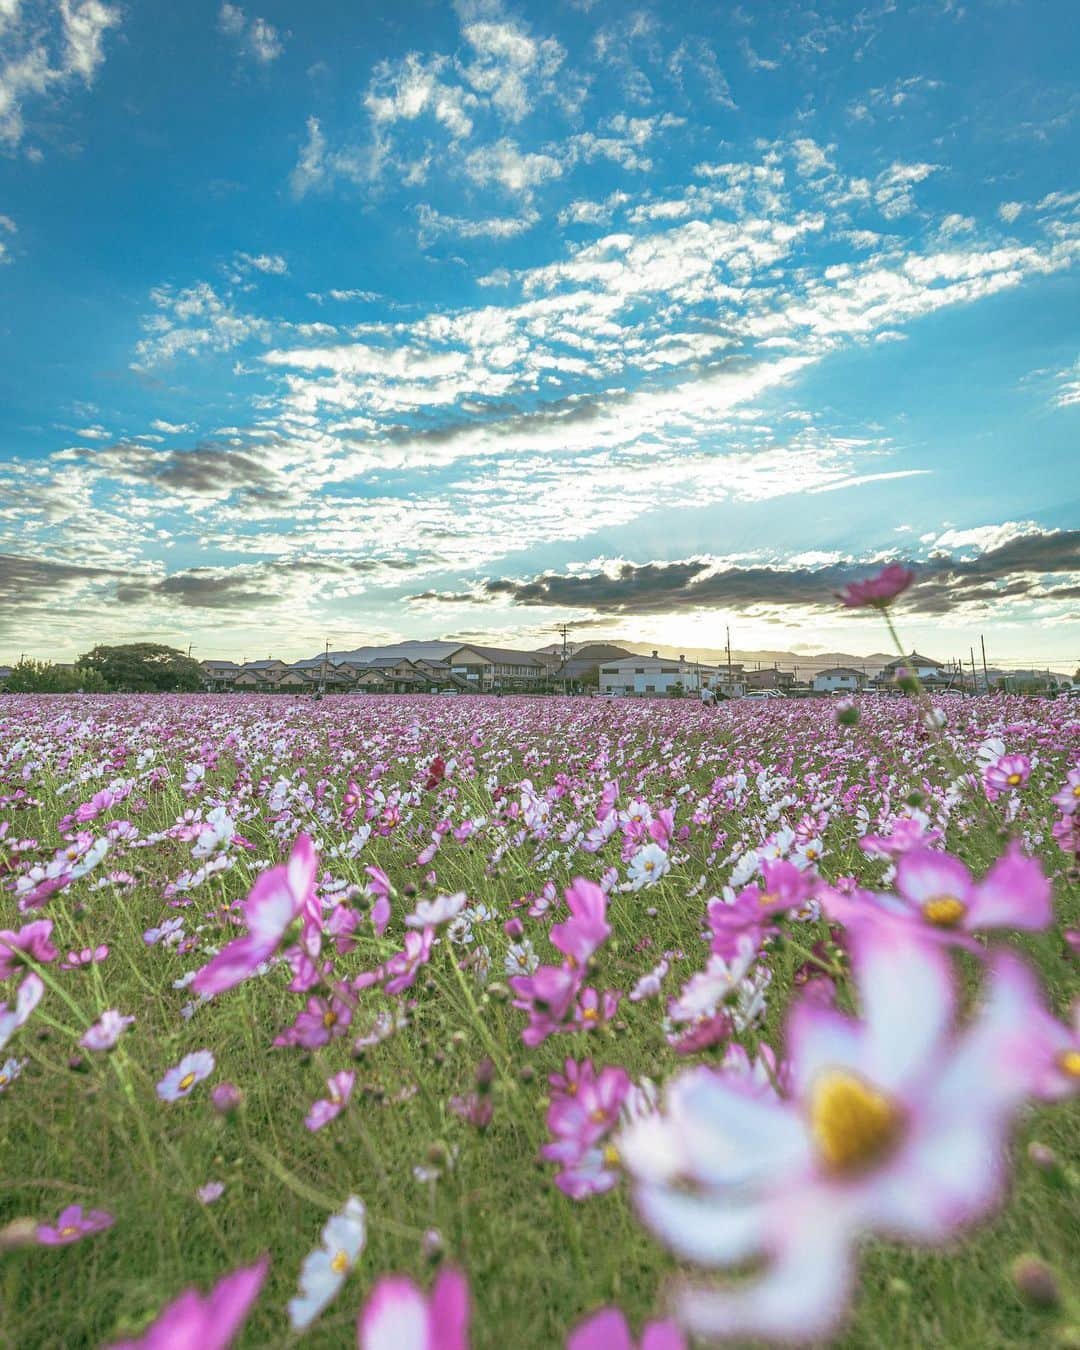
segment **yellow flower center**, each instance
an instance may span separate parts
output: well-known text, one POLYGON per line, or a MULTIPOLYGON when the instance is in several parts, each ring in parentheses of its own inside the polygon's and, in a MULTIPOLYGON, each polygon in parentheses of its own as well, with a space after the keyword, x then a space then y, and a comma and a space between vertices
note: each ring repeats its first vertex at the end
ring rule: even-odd
POLYGON ((1077 784, 1073 789, 1073 796, 1080 800, 1080 784, 1077 784))
POLYGON ((1070 1050, 1061 1053, 1058 1059, 1059 1067, 1067 1076, 1080 1078, 1080 1051, 1070 1050))
POLYGON ((1009 785, 1015 786, 1020 784, 1021 780, 1021 775, 1015 772, 1007 776, 1007 781, 1009 785))
POLYGON ((598 1020, 599 1014, 595 1008, 587 1008, 583 1010, 582 1016, 584 1021, 593 1021, 598 1020))
POLYGON ((592 1123, 599 1124, 605 1123, 607 1119, 607 1114, 602 1108, 596 1107, 590 1114, 589 1118, 592 1123))
POLYGON ((766 892, 759 895, 759 904, 763 906, 771 905, 777 901, 779 897, 774 893, 766 892))
POLYGON ((810 1104, 810 1128, 819 1152, 827 1167, 836 1174, 852 1175, 872 1168, 883 1161, 897 1143, 902 1121, 899 1109, 890 1099, 847 1070, 833 1069, 823 1073, 814 1084, 810 1104))
POLYGON ((339 1018, 336 1012, 332 1010, 327 1010, 323 1015, 322 1019, 324 1027, 329 1028, 333 1026, 339 1018))
POLYGON ((338 1250, 330 1263, 331 1268, 336 1274, 341 1275, 346 1274, 349 1268, 349 1259, 347 1253, 343 1250, 338 1250))
POLYGON ((603 1150, 603 1161, 608 1165, 614 1165, 620 1163, 620 1155, 615 1145, 608 1143, 603 1150))
POLYGON ((178 1085, 180 1091, 187 1091, 192 1087, 196 1080, 196 1074, 193 1072, 188 1072, 180 1081, 178 1085))
POLYGON ((956 897, 944 895, 927 902, 923 907, 922 912, 927 921, 936 926, 947 928, 956 926, 966 913, 966 905, 956 897))
POLYGON ((73 1225, 66 1225, 60 1229, 58 1235, 63 1238, 71 1237, 79 1231, 77 1227, 73 1225))
POLYGON ((8 1075, 0 1073, 0 1088, 6 1087, 9 1081, 8 1075))

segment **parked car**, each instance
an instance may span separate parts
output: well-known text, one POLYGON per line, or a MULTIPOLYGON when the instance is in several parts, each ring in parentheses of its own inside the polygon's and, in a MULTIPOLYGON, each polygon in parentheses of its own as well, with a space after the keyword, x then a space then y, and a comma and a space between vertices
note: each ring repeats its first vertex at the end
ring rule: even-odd
POLYGON ((748 700, 773 700, 782 699, 786 696, 778 690, 774 689, 766 689, 762 690, 756 690, 747 692, 743 697, 748 700))

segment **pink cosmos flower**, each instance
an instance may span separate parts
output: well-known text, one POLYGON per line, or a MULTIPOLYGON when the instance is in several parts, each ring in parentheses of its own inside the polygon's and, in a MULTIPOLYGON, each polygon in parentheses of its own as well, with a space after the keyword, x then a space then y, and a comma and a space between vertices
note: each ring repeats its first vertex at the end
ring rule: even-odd
POLYGON ((313 1104, 305 1121, 306 1126, 312 1133, 322 1128, 336 1117, 344 1108, 352 1093, 356 1074, 350 1071, 344 1071, 336 1074, 327 1080, 328 1098, 318 1100, 313 1104))
POLYGON ((134 1016, 123 1016, 116 1010, 108 1010, 102 1014, 98 1020, 81 1038, 79 1044, 90 1051, 106 1051, 114 1048, 124 1030, 136 1021, 134 1016))
POLYGON ((640 1343, 636 1343, 630 1332, 625 1316, 617 1308, 605 1308, 594 1314, 571 1332, 566 1343, 566 1350, 685 1350, 686 1343, 677 1326, 671 1322, 652 1322, 645 1326, 640 1343))
POLYGON ((914 816, 894 818, 888 835, 866 835, 859 840, 859 846, 864 852, 890 857, 897 857, 903 853, 915 848, 928 848, 942 839, 941 830, 929 828, 925 817, 914 816))
POLYGON ((299 834, 287 863, 269 869, 259 876, 243 905, 247 934, 228 943, 221 952, 196 974, 191 986, 196 993, 206 996, 218 994, 235 986, 247 978, 277 950, 287 931, 305 908, 317 904, 314 888, 318 862, 312 842, 306 834, 299 834))
POLYGON ((609 1065, 597 1073, 588 1059, 577 1066, 568 1060, 566 1081, 554 1075, 551 1083, 566 1082, 566 1090, 553 1097, 547 1113, 547 1124, 555 1140, 541 1148, 541 1156, 562 1167, 555 1179, 556 1185, 573 1199, 578 1200, 610 1190, 618 1180, 618 1153, 611 1147, 601 1146, 617 1124, 619 1112, 631 1089, 631 1081, 626 1070, 609 1065))
POLYGON ((991 1210, 1003 1192, 1007 1128, 1029 1085, 1016 1069, 1011 1039, 1039 1013, 1015 980, 1016 957, 993 961, 982 1009, 966 1030, 955 1032, 956 997, 949 963, 941 950, 904 932, 863 925, 853 936, 853 962, 863 1015, 862 1021, 802 1001, 793 1007, 786 1030, 791 1088, 787 1098, 752 1090, 706 1069, 690 1070, 669 1084, 665 1110, 632 1124, 617 1141, 626 1167, 638 1179, 637 1202, 645 1222, 681 1256, 703 1264, 731 1267, 757 1260, 762 1271, 739 1284, 716 1288, 684 1287, 677 1298, 677 1318, 686 1329, 705 1338, 824 1339, 838 1323, 850 1294, 856 1244, 872 1231, 905 1241, 936 1245, 991 1210))
POLYGON ((984 784, 989 794, 995 795, 1022 787, 1029 779, 1031 772, 1031 763, 1027 756, 1020 754, 1002 756, 984 768, 983 775, 984 784))
POLYGON ((215 1058, 209 1050, 205 1049, 186 1055, 177 1066, 169 1070, 156 1087, 157 1094, 161 1100, 173 1102, 188 1096, 196 1085, 211 1074, 215 1067, 215 1058))
POLYGON ((331 1039, 344 1035, 347 1031, 352 1019, 353 1007, 350 1001, 335 995, 331 1000, 316 996, 308 1000, 305 1010, 298 1014, 293 1024, 275 1038, 272 1043, 276 1047, 299 1045, 306 1049, 315 1049, 328 1044, 331 1039))
POLYGON ((1037 860, 1025 857, 1015 841, 978 884, 965 864, 947 854, 928 850, 915 850, 902 854, 897 864, 895 884, 897 896, 858 891, 850 897, 825 888, 820 897, 830 917, 849 925, 876 919, 914 925, 925 935, 940 942, 969 945, 969 934, 995 928, 1012 928, 1034 931, 1046 928, 1052 920, 1052 889, 1037 860))
POLYGON ((448 896, 441 895, 432 900, 422 900, 417 903, 415 911, 406 916, 404 922, 408 929, 420 929, 440 926, 453 920, 464 910, 468 902, 464 891, 448 896))
POLYGON ((1007 978, 1006 986, 1014 1005, 1006 1010, 1003 1055, 1023 1086, 1032 1095, 1044 1101, 1061 1101, 1080 1093, 1080 998, 1072 1006, 1072 1026, 1062 1023, 1046 1009, 1032 971, 1011 953, 1002 953, 999 958, 999 966, 1007 978))
POLYGON ((838 595, 844 605, 848 607, 872 606, 878 608, 884 608, 894 599, 909 588, 915 579, 914 572, 895 562, 887 565, 875 576, 862 581, 849 583, 838 595))
POLYGON ((393 889, 387 874, 380 868, 369 865, 365 870, 370 879, 367 890, 376 898, 371 914, 376 936, 381 937, 387 927, 391 914, 390 896, 393 889))
POLYGON ((394 955, 385 963, 384 972, 388 977, 383 989, 389 994, 397 994, 412 986, 422 965, 426 964, 429 959, 435 930, 427 926, 421 933, 411 929, 405 933, 403 951, 394 955))
POLYGON ((513 1006, 529 1013, 530 1023, 522 1032, 523 1043, 531 1048, 540 1044, 549 1036, 562 1030, 567 1014, 580 986, 580 975, 575 971, 560 967, 541 965, 532 975, 511 977, 507 982, 515 995, 513 1006))
POLYGON ((93 949, 85 948, 80 951, 70 951, 65 959, 60 965, 60 969, 65 971, 84 967, 104 961, 109 956, 109 949, 107 945, 101 944, 93 949))
POLYGON ((263 1284, 269 1264, 269 1256, 263 1256, 260 1260, 221 1279, 205 1298, 194 1289, 187 1290, 161 1312, 153 1324, 136 1340, 128 1340, 114 1344, 109 1350, 196 1350, 223 1350, 231 1343, 246 1320, 263 1284))
POLYGON ((428 1299, 410 1279, 400 1276, 386 1276, 379 1280, 366 1302, 357 1324, 357 1350, 468 1350, 469 1296, 467 1281, 459 1271, 448 1267, 440 1272, 428 1299))
POLYGON ((9 978, 20 970, 23 954, 44 965, 57 959, 58 953, 50 940, 53 924, 52 920, 42 919, 23 925, 18 931, 0 930, 0 980, 9 978))
POLYGON ((1080 769, 1076 769, 1069 772, 1064 786, 1050 799, 1066 817, 1080 812, 1080 769))
POLYGON ((549 935, 552 944, 578 966, 583 967, 593 953, 607 938, 611 931, 606 919, 607 897, 596 883, 579 877, 563 892, 572 917, 567 921, 553 926, 549 935))
POLYGON ((44 993, 44 983, 36 973, 32 972, 23 980, 18 989, 14 1008, 9 1009, 7 1002, 0 1002, 0 1050, 4 1049, 14 1032, 24 1025, 40 1001, 44 993))
POLYGON ((71 1205, 62 1210, 54 1225, 42 1224, 37 1227, 37 1242, 42 1245, 52 1246, 67 1245, 108 1228, 115 1222, 113 1216, 104 1211, 94 1210, 84 1213, 82 1205, 71 1205))

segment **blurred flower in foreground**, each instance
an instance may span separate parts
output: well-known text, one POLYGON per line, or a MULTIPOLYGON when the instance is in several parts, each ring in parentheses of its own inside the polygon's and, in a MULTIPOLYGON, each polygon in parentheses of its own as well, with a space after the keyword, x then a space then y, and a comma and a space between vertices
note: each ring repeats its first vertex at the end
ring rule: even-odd
POLYGON ((109 1350, 181 1350, 185 1347, 200 1350, 225 1350, 244 1323, 265 1279, 270 1258, 265 1256, 251 1266, 242 1268, 221 1279, 204 1299, 195 1289, 187 1290, 166 1307, 139 1339, 116 1343, 109 1350))
POLYGON ((852 582, 839 593, 839 598, 846 607, 872 606, 878 608, 884 608, 894 599, 909 588, 914 580, 914 572, 898 563, 889 563, 875 576, 859 582, 852 582))
POLYGON ((379 1280, 365 1304, 357 1324, 357 1342, 359 1350, 468 1350, 469 1294, 467 1281, 459 1271, 447 1268, 440 1273, 428 1299, 410 1279, 400 1276, 387 1276, 379 1280))
MULTIPOLYGON (((637 1350, 623 1313, 616 1308, 604 1308, 582 1323, 571 1333, 566 1342, 566 1350, 637 1350)), ((685 1341, 679 1329, 672 1322, 653 1322, 645 1326, 640 1343, 640 1350, 685 1350, 685 1341)))
POLYGON ((708 1265, 731 1267, 758 1260, 761 1273, 727 1288, 682 1287, 676 1301, 676 1316, 688 1330, 704 1337, 818 1338, 837 1326, 852 1291, 855 1243, 873 1231, 917 1243, 938 1244, 990 1210, 1002 1194, 1006 1135, 1012 1114, 1033 1086, 1033 1072, 1019 1051, 1041 1011, 1022 963, 1010 955, 992 962, 983 1009, 964 1031, 952 1031, 957 999, 946 954, 902 931, 873 925, 853 935, 854 966, 863 1015, 861 1021, 805 1000, 796 1005, 786 1026, 791 1097, 751 1091, 739 1080, 701 1068, 680 1075, 669 1087, 664 1111, 630 1125, 617 1142, 624 1164, 637 1181, 637 1205, 646 1223, 680 1256, 708 1265))
POLYGON ((196 993, 208 996, 223 992, 242 982, 275 953, 286 933, 305 908, 313 908, 317 903, 314 890, 318 861, 312 842, 306 834, 299 834, 287 863, 269 869, 258 877, 243 905, 243 911, 248 930, 247 934, 228 943, 221 952, 196 974, 191 986, 196 993))

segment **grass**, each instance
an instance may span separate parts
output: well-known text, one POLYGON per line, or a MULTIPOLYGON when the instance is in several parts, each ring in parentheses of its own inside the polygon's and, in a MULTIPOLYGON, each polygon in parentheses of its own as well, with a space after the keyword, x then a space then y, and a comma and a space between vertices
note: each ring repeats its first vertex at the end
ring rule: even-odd
MULTIPOLYGON (((946 744, 923 733, 915 709, 890 700, 868 708, 862 728, 838 730, 821 704, 719 710, 660 704, 600 708, 583 700, 328 700, 319 706, 256 698, 0 698, 0 796, 26 787, 38 805, 0 808, 12 825, 0 848, 11 869, 53 856, 60 819, 115 774, 132 776, 139 748, 152 745, 169 773, 87 827, 100 834, 110 819, 132 819, 144 836, 169 829, 184 812, 225 800, 254 850, 190 893, 191 907, 168 909, 162 889, 192 864, 190 842, 166 838, 147 848, 114 846, 102 867, 55 897, 45 909, 61 952, 107 942, 109 959, 90 970, 45 969, 50 985, 36 1014, 4 1052, 29 1061, 0 1101, 0 1225, 25 1215, 48 1221, 69 1202, 110 1211, 116 1225, 69 1247, 27 1246, 0 1252, 0 1347, 95 1347, 141 1331, 168 1299, 270 1251, 271 1274, 237 1345, 261 1348, 294 1344, 283 1309, 328 1214, 354 1193, 368 1204, 368 1245, 343 1291, 303 1339, 312 1348, 354 1345, 356 1312, 379 1275, 397 1270, 431 1282, 423 1234, 437 1229, 444 1253, 469 1274, 475 1348, 558 1347, 584 1313, 617 1302, 636 1328, 660 1312, 674 1261, 636 1220, 628 1185, 578 1203, 561 1194, 537 1152, 546 1141, 546 1078, 568 1056, 618 1065, 661 1084, 683 1065, 664 1038, 658 1002, 622 1003, 613 1028, 522 1045, 523 1016, 500 996, 506 938, 499 922, 485 927, 495 989, 456 967, 463 950, 443 940, 412 990, 409 1028, 352 1059, 348 1035, 313 1053, 269 1044, 303 1005, 278 968, 181 1017, 189 992, 172 986, 207 957, 143 941, 143 931, 177 915, 203 946, 221 943, 220 906, 244 897, 257 869, 302 827, 318 838, 327 870, 362 887, 366 864, 383 866, 398 888, 423 879, 413 860, 439 818, 500 817, 490 778, 513 791, 527 777, 539 793, 565 773, 569 790, 551 804, 554 824, 591 819, 605 778, 655 805, 678 801, 677 823, 686 825, 718 777, 748 770, 748 795, 737 808, 720 804, 678 849, 686 858, 652 889, 613 896, 595 986, 628 990, 666 948, 683 952, 664 985, 670 995, 704 963, 703 903, 729 879, 729 856, 775 828, 754 765, 798 792, 780 814, 794 823, 807 807, 832 802, 822 872, 877 881, 882 867, 857 849, 857 817, 839 803, 852 786, 872 813, 925 783, 943 794, 957 755, 969 764, 982 735, 1011 723, 1009 749, 1040 754, 1018 818, 1054 880, 1058 922, 1049 933, 1014 940, 1038 968, 1050 1001, 1063 1013, 1079 984, 1061 932, 1080 921, 1080 887, 1049 833, 1052 794, 1077 756, 1077 729, 1059 705, 1023 700, 952 700, 946 744), (352 833, 338 821, 344 783, 386 761, 376 788, 415 787, 435 752, 458 761, 440 790, 409 797, 399 825, 352 857, 330 855, 352 833), (158 1102, 153 1084, 186 1053, 207 1046, 217 1059, 214 1077, 177 1104, 158 1102), (482 1133, 447 1110, 451 1096, 469 1091, 484 1055, 497 1064, 492 1124, 482 1133), (358 1074, 350 1109, 314 1135, 302 1121, 329 1074, 347 1066, 358 1074), (113 1055, 80 1053, 76 1038, 107 1007, 136 1017, 113 1055), (268 800, 278 777, 327 786, 321 803, 292 796, 283 822, 268 800), (210 1109, 209 1087, 225 1079, 241 1086, 244 1106, 227 1119, 210 1109), (132 748, 125 766, 63 792, 82 766, 98 765, 122 743, 132 748), (182 793, 185 763, 214 757, 200 793, 182 793), (206 1207, 194 1191, 211 1178, 225 1183, 223 1198, 206 1207), (110 867, 131 871, 136 884, 93 887, 110 867), (66 714, 90 719, 88 734, 73 740, 66 714), (439 1166, 439 1180, 416 1181, 413 1168, 439 1166), (37 839, 40 849, 16 855, 13 839, 37 839)), ((1080 1216, 1080 1114, 1074 1106, 1027 1111, 1018 1124, 1012 1189, 999 1216, 948 1251, 867 1245, 850 1322, 836 1344, 856 1350, 1080 1344, 1080 1307, 1042 1311, 1022 1301, 1008 1276, 1017 1254, 1035 1252, 1065 1276, 1076 1264, 1080 1216), (1034 1138, 1054 1148, 1065 1170, 1050 1177, 1025 1152, 1034 1138)), ((593 856, 550 837, 536 841, 514 820, 482 827, 463 844, 448 835, 432 866, 438 881, 420 894, 462 891, 506 917, 520 913, 542 959, 552 959, 544 919, 512 907, 525 895, 621 864, 617 839, 593 856)), ((951 810, 947 845, 980 872, 1001 848, 1002 817, 963 803, 951 810)), ((789 946, 769 954, 773 978, 762 1038, 778 1046, 797 956, 789 946)), ((355 976, 399 948, 404 899, 384 940, 367 933, 334 969, 355 976)), ((374 990, 361 997, 357 1026, 390 1001, 374 990)), ((19 927, 13 896, 0 892, 0 927, 19 927)))

